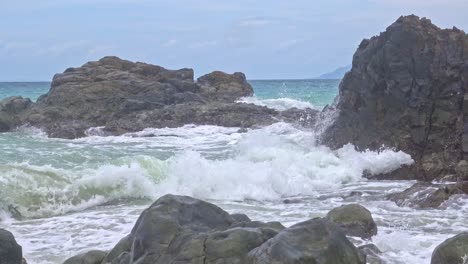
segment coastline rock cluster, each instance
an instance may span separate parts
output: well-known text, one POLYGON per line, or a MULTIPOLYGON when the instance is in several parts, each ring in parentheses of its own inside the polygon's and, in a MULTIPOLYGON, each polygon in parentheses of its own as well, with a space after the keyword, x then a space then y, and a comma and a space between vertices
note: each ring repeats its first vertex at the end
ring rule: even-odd
MULTIPOLYGON (((325 217, 310 219, 287 228, 277 222, 262 222, 250 220, 248 216, 241 214, 230 214, 213 204, 187 196, 165 195, 157 200, 141 214, 130 233, 119 241, 110 251, 91 250, 65 260, 63 264, 125 264, 130 263, 227 264, 299 264, 314 263, 321 264, 386 263, 381 258, 381 251, 373 244, 366 244, 357 248, 346 236, 369 239, 377 233, 377 227, 370 212, 365 208, 356 204, 345 205, 332 210, 325 217)), ((465 232, 446 240, 435 249, 432 256, 431 264, 464 264, 468 245, 468 233, 465 232)), ((22 250, 10 232, 0 229, 0 263, 16 264, 27 263, 22 257, 22 250)))
POLYGON ((464 146, 463 136, 468 126, 464 121, 465 113, 464 101, 465 91, 468 86, 468 36, 462 31, 456 28, 450 29, 441 29, 432 24, 430 20, 412 15, 400 18, 379 35, 362 41, 353 57, 352 70, 346 74, 339 87, 339 99, 336 108, 338 112, 336 120, 324 133, 323 142, 334 148, 338 148, 347 143, 351 143, 360 149, 378 150, 383 146, 395 148, 410 154, 415 161, 414 165, 400 169, 390 174, 381 176, 385 179, 416 179, 428 181, 455 174, 455 168, 463 158, 464 146))
POLYGON ((10 131, 21 125, 31 125, 43 129, 50 137, 69 138, 83 137, 90 127, 104 127, 101 132, 105 135, 115 135, 138 131, 148 127, 178 127, 187 124, 203 124, 245 128, 268 125, 281 120, 294 121, 300 116, 308 117, 309 121, 313 120, 318 111, 310 109, 303 111, 296 109, 281 112, 261 106, 236 102, 239 98, 253 95, 253 90, 243 73, 228 74, 216 71, 201 77, 195 82, 193 69, 168 70, 158 66, 139 62, 134 63, 115 57, 105 57, 98 61, 89 62, 81 67, 68 69, 54 76, 50 91, 41 97, 34 103, 27 99, 19 97, 7 98, 0 102, 0 132, 10 131))

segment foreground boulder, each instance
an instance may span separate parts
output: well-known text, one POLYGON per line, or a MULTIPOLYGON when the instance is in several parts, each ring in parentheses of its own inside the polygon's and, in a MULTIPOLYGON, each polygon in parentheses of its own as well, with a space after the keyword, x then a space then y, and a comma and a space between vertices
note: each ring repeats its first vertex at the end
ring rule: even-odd
POLYGON ((214 205, 200 200, 185 196, 166 195, 159 199, 141 214, 130 234, 125 237, 104 257, 102 252, 94 251, 73 257, 66 261, 65 264, 82 263, 90 264, 99 263, 109 263, 116 264, 139 263, 165 264, 169 263, 188 264, 237 264, 272 263, 297 264, 301 263, 334 264, 342 264, 365 263, 365 258, 347 238, 339 227, 325 218, 318 218, 303 222, 287 228, 276 222, 266 223, 251 220, 245 215, 237 214, 231 215, 214 205))
POLYGON ((338 225, 342 228, 346 235, 360 237, 364 239, 369 239, 373 236, 377 234, 377 226, 375 222, 372 217, 371 212, 364 207, 360 205, 356 204, 350 204, 341 206, 330 211, 326 216, 327 219, 334 223, 338 225))
POLYGON ((305 112, 297 110, 280 112, 261 106, 236 102, 239 98, 253 95, 253 90, 243 73, 228 74, 218 71, 200 77, 195 83, 193 69, 168 70, 158 66, 139 62, 132 62, 115 57, 105 57, 98 61, 89 62, 78 68, 70 68, 60 74, 55 75, 48 93, 40 97, 36 103, 17 97, 0 101, 0 132, 9 131, 21 125, 32 125, 43 129, 50 137, 71 138, 84 137, 90 127, 104 127, 100 135, 114 135, 137 131, 150 127, 178 127, 187 124, 202 124, 235 127, 251 127, 268 125, 281 120, 290 121, 303 115, 309 117, 308 122, 318 113, 309 109, 305 112))
POLYGON ((12 233, 6 230, 2 229, 0 229, 0 263, 3 264, 21 264, 23 263, 22 252, 22 248, 16 241, 12 233))
POLYGON ((383 145, 401 150, 411 155, 416 164, 380 177, 386 179, 411 179, 430 180, 454 173, 455 168, 463 156, 464 113, 464 102, 465 90, 468 85, 468 37, 464 32, 456 28, 450 29, 441 29, 432 24, 430 20, 412 15, 400 18, 379 35, 362 41, 353 58, 352 69, 344 77, 339 88, 339 101, 335 107, 338 112, 336 120, 324 133, 323 142, 335 149, 350 142, 360 149, 379 150, 383 145))
POLYGON ((431 264, 464 264, 468 263, 468 232, 464 232, 454 237, 448 239, 438 246, 437 246, 432 255, 431 264))
POLYGON ((284 230, 277 235, 249 253, 249 263, 258 264, 281 263, 301 264, 314 263, 345 263, 349 264, 366 263, 360 257, 359 253, 354 246, 336 226, 326 219, 317 218, 297 224, 284 230))
POLYGON ((387 198, 393 201, 400 206, 409 206, 409 207, 422 209, 429 208, 436 208, 440 206, 451 197, 454 195, 468 194, 468 182, 462 182, 450 184, 440 184, 432 183, 420 182, 415 184, 409 188, 401 192, 390 194, 387 198))

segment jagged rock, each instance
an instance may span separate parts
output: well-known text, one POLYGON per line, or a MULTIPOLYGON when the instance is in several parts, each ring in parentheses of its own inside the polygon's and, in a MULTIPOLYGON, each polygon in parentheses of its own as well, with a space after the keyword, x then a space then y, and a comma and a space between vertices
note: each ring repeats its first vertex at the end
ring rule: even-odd
POLYGON ((114 57, 105 57, 98 61, 89 62, 78 68, 70 68, 54 76, 50 91, 38 99, 37 103, 18 97, 6 99, 0 102, 0 132, 9 131, 21 125, 27 124, 42 128, 50 137, 73 138, 85 136, 88 129, 94 127, 105 127, 102 131, 102 135, 113 135, 138 131, 148 127, 178 127, 187 124, 202 124, 232 127, 252 127, 269 125, 282 120, 292 122, 301 115, 308 117, 307 122, 314 122, 318 111, 310 109, 304 110, 294 110, 282 112, 256 105, 236 102, 240 97, 253 95, 253 91, 244 74, 240 73, 228 74, 221 72, 214 72, 201 77, 195 83, 193 69, 169 70, 157 66, 139 62, 132 62, 114 57))
POLYGON ((336 106, 338 112, 336 120, 323 135, 323 142, 335 149, 350 142, 360 149, 378 150, 383 146, 392 147, 410 154, 415 161, 414 165, 379 177, 386 179, 412 179, 431 180, 452 173, 462 156, 463 112, 463 101, 465 89, 468 85, 468 37, 463 31, 456 29, 441 29, 432 24, 430 20, 412 15, 400 18, 379 35, 362 41, 353 57, 352 70, 346 74, 339 87, 339 100, 336 106))
POLYGON ((63 264, 100 264, 106 255, 107 253, 103 251, 97 250, 91 250, 91 251, 78 255, 72 257, 66 260, 63 264))
POLYGON ((311 263, 302 261, 316 260, 320 263, 331 263, 335 264, 346 263, 365 263, 358 259, 358 251, 346 237, 339 227, 325 219, 316 219, 299 224, 287 229, 278 222, 264 223, 250 220, 245 215, 237 214, 231 215, 214 205, 200 200, 185 196, 166 195, 159 199, 141 214, 130 234, 122 239, 107 255, 102 262, 115 264, 142 263, 164 264, 168 263, 189 264, 242 264, 265 263, 311 263), (277 256, 285 256, 281 262, 271 262, 267 259, 275 260, 277 256), (287 247, 280 243, 289 243, 287 247), (265 252, 259 256, 257 252, 265 252))
POLYGON ((466 264, 468 261, 468 231, 460 234, 446 240, 441 244, 437 246, 432 255, 431 264, 466 264))
POLYGON ((9 131, 17 126, 21 125, 20 119, 22 114, 28 109, 29 109, 32 104, 31 99, 27 99, 17 96, 13 97, 6 98, 0 101, 0 132, 4 132, 9 131))
POLYGON ((385 262, 381 259, 379 255, 382 253, 381 251, 376 245, 372 244, 365 244, 367 245, 359 246, 358 248, 360 252, 366 256, 366 264, 384 264, 385 262))
POLYGON ((12 233, 4 229, 0 229, 0 263, 3 264, 21 264, 23 260, 22 253, 22 248, 16 241, 12 233))
POLYGON ((354 246, 345 236, 338 226, 326 219, 317 218, 294 225, 282 231, 277 235, 249 253, 249 263, 256 264, 284 263, 285 264, 305 264, 309 263, 326 264, 343 264, 366 263, 361 259, 357 250, 354 246))
POLYGON ((364 207, 360 205, 356 204, 348 204, 332 209, 326 216, 327 219, 341 227, 346 235, 360 237, 364 239, 368 239, 377 234, 377 226, 372 217, 371 212, 364 207))
POLYGON ((468 182, 462 182, 451 184, 439 184, 422 182, 418 182, 409 188, 401 192, 391 194, 387 197, 393 201, 400 206, 407 206, 415 208, 436 208, 443 204, 447 200, 453 195, 460 194, 468 194, 468 182))

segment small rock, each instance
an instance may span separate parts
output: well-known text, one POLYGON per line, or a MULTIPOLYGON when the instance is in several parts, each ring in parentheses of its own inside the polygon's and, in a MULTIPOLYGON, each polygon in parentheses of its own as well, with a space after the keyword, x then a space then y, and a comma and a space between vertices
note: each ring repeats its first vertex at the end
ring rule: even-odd
POLYGON ((359 246, 358 248, 366 257, 366 263, 369 264, 384 264, 383 260, 381 259, 379 255, 382 253, 378 247, 376 245, 372 244, 366 244, 368 245, 359 246))
POLYGON ((103 251, 97 250, 91 250, 91 251, 78 255, 72 257, 66 260, 63 264, 100 264, 103 260, 107 253, 103 251))
POLYGON ((328 219, 332 222, 339 225, 344 231, 346 235, 360 237, 364 239, 369 239, 373 236, 377 234, 377 226, 372 217, 371 212, 364 207, 360 205, 356 204, 348 204, 350 205, 345 205, 335 208, 328 213, 326 217, 328 219))

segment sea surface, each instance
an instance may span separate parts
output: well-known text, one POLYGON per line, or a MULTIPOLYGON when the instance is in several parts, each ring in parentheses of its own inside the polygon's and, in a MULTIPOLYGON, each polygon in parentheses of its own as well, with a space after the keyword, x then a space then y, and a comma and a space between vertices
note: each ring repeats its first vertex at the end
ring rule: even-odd
MULTIPOLYGON (((440 209, 418 210, 398 206, 384 198, 390 193, 403 190, 415 183, 410 181, 370 181, 362 177, 364 171, 375 173, 387 172, 413 161, 409 155, 391 150, 357 152, 351 144, 334 151, 314 143, 318 132, 298 128, 286 123, 277 123, 263 128, 240 133, 238 128, 187 125, 181 128, 149 129, 137 133, 112 137, 91 136, 74 140, 52 139, 36 128, 25 127, 11 133, 0 133, 0 227, 12 231, 23 248, 24 255, 30 264, 61 263, 67 258, 90 249, 108 250, 130 231, 140 213, 156 199, 167 193, 189 195, 210 201, 230 212, 245 213, 255 220, 266 221, 279 221, 288 226, 307 219, 324 216, 331 208, 350 203, 360 203, 371 211, 378 226, 378 235, 371 240, 383 251, 383 258, 389 263, 427 264, 435 247, 446 239, 468 229, 468 201, 461 196, 452 198, 440 209), (15 220, 10 212, 13 207, 24 216, 23 220, 15 220), (353 191, 361 191, 364 195, 360 197, 347 197, 353 191), (282 203, 286 199, 292 199, 295 203, 282 203), (156 137, 139 137, 151 133, 156 137)), ((333 102, 338 90, 339 80, 275 80, 271 81, 251 81, 255 91, 255 97, 241 99, 242 102, 269 106, 280 110, 295 107, 320 109, 333 102)), ((49 89, 50 83, 0 83, 0 98, 19 95, 35 100, 49 89)))

